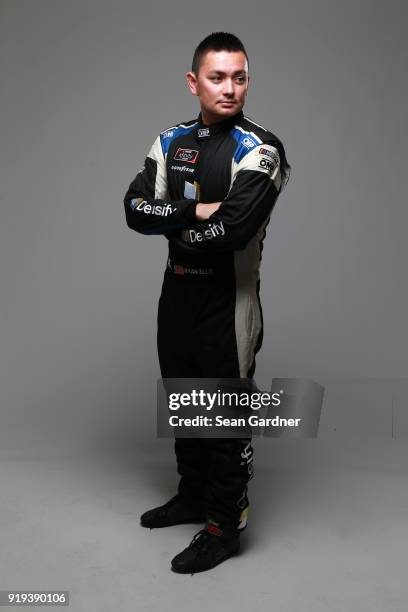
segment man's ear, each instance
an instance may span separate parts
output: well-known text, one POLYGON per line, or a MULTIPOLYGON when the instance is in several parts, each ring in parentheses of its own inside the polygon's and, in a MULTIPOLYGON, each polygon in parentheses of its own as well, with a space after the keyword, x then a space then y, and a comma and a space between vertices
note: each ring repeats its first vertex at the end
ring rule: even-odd
POLYGON ((186 73, 186 75, 187 83, 191 93, 196 96, 198 95, 197 90, 197 78, 195 74, 196 73, 189 71, 191 72, 186 73))

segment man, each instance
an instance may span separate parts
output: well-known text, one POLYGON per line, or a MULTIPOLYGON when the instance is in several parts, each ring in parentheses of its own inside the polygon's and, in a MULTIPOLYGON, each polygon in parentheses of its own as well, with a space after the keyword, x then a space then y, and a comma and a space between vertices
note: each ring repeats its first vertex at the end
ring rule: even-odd
MULTIPOLYGON (((247 54, 241 41, 231 33, 217 32, 204 39, 196 48, 191 71, 186 74, 189 91, 199 98, 201 111, 197 119, 168 128, 158 136, 147 156, 144 167, 131 184, 124 200, 127 224, 132 229, 145 234, 164 234, 168 239, 169 253, 158 311, 158 349, 162 378, 252 378, 255 368, 255 355, 262 343, 262 313, 259 300, 259 268, 265 228, 276 200, 288 180, 290 170, 282 144, 277 137, 245 116, 242 111, 249 83, 247 54)), ((144 513, 141 518, 141 525, 152 528, 191 522, 206 522, 206 526, 195 535, 189 546, 172 560, 172 569, 180 573, 192 573, 209 569, 237 552, 240 545, 240 532, 245 528, 248 509, 247 484, 252 475, 252 439, 175 438, 175 450, 180 481, 177 495, 164 505, 144 513)))

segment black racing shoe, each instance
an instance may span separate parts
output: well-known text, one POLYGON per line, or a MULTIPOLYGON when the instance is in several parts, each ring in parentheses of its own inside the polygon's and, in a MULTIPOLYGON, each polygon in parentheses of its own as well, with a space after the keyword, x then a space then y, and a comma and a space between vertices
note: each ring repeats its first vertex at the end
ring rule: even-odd
POLYGON ((172 562, 172 571, 185 574, 189 573, 193 574, 211 569, 238 552, 240 548, 240 538, 239 534, 230 536, 220 535, 216 535, 216 530, 211 531, 211 527, 199 531, 193 538, 189 546, 173 558, 172 562))
POLYGON ((205 509, 198 506, 189 505, 177 494, 165 504, 156 508, 147 511, 141 516, 140 523, 143 527, 150 528, 158 528, 188 523, 193 523, 206 522, 205 509))

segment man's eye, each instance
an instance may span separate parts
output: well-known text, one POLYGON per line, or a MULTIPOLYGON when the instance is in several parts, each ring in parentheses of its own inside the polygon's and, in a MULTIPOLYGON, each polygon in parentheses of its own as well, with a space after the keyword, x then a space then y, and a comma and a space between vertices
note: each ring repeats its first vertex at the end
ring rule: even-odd
POLYGON ((241 77, 237 77, 237 82, 241 83, 245 83, 246 81, 246 77, 242 77, 244 76, 241 77))

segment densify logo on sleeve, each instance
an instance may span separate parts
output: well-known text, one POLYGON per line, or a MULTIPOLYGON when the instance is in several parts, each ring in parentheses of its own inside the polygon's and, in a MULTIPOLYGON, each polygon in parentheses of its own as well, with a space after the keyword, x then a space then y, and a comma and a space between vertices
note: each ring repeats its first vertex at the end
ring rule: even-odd
POLYGON ((191 243, 198 242, 202 242, 206 240, 210 240, 216 237, 224 236, 226 232, 223 224, 220 220, 220 222, 210 224, 207 229, 202 232, 198 231, 192 229, 183 231, 183 237, 186 241, 191 243))
POLYGON ((170 203, 156 204, 149 204, 145 199, 141 198, 135 198, 130 201, 130 206, 133 211, 137 210, 149 215, 166 216, 171 214, 177 210, 170 203))

